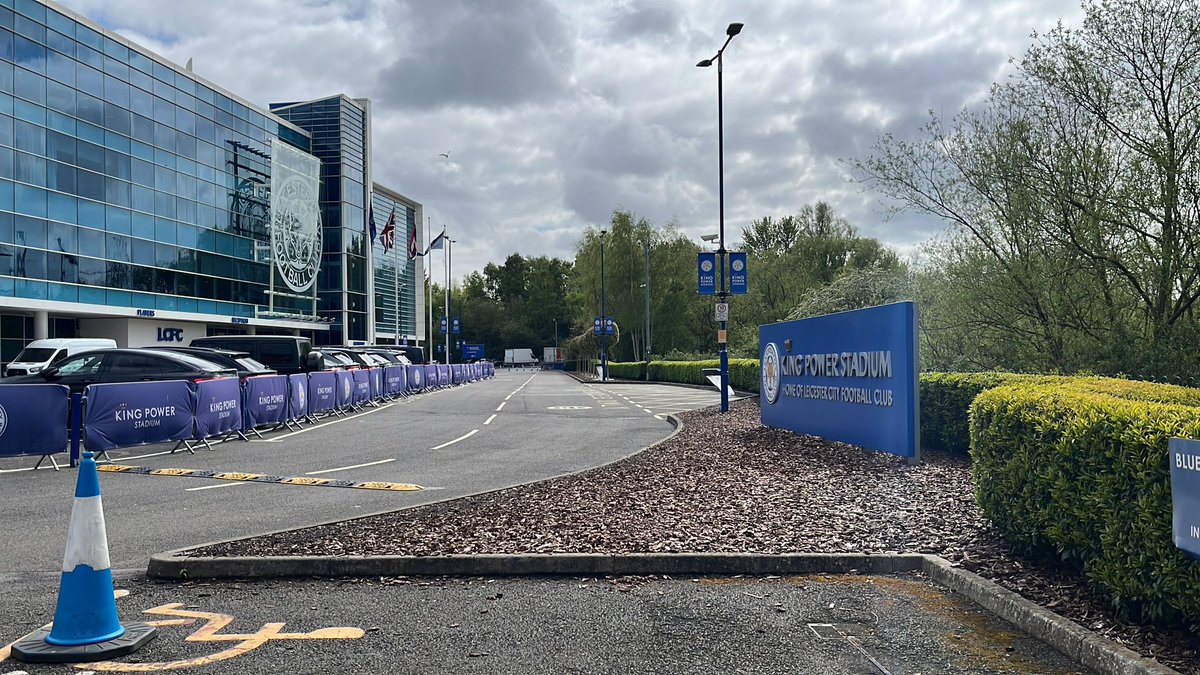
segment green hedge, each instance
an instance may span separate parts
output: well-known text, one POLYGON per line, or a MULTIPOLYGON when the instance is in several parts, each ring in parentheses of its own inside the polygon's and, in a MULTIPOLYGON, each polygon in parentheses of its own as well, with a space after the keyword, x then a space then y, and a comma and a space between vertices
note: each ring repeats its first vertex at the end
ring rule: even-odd
POLYGON ((608 364, 609 368, 609 378, 632 380, 645 380, 647 362, 614 362, 610 361, 608 364))
POLYGON ((1178 622, 1200 625, 1200 567, 1173 545, 1171 500, 1167 442, 1171 436, 1196 437, 1200 432, 1200 392, 1181 387, 1099 378, 1073 378, 1069 381, 1001 386, 980 393, 970 408, 971 451, 977 498, 985 514, 1014 547, 1026 553, 1049 554, 1082 571, 1122 615, 1137 621, 1178 622))
POLYGON ((1051 382, 1064 379, 1056 376, 1042 376, 997 372, 961 373, 929 372, 920 374, 920 412, 921 444, 923 448, 944 450, 964 454, 968 453, 970 443, 968 410, 977 395, 986 390, 1007 384, 1024 383, 1051 382))
MULTIPOLYGON (((707 368, 719 368, 721 362, 717 359, 683 362, 673 361, 651 361, 648 365, 650 379, 656 381, 708 385, 709 383, 702 371, 707 368)), ((729 359, 729 380, 732 387, 737 390, 759 392, 759 367, 757 359, 729 359)))

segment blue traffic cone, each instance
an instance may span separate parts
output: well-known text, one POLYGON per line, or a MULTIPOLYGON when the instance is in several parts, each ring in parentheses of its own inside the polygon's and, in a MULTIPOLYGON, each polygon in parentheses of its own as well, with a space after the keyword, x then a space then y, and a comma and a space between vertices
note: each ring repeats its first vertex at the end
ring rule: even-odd
POLYGON ((154 628, 144 623, 120 624, 117 614, 98 477, 93 453, 85 452, 80 463, 56 610, 53 625, 33 632, 12 645, 12 656, 26 662, 68 663, 104 660, 133 652, 155 636, 154 628))

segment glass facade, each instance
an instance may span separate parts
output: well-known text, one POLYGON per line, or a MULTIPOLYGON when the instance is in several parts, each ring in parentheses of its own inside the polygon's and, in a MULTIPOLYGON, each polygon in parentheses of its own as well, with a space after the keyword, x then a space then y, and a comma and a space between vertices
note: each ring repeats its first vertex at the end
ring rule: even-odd
MULTIPOLYGON (((423 317, 419 315, 418 297, 423 291, 423 274, 418 270, 421 258, 409 259, 409 238, 419 219, 419 206, 380 186, 375 184, 371 203, 379 235, 373 243, 375 316, 376 343, 391 344, 398 337, 401 341, 407 336, 413 342, 423 326, 423 317), (395 214, 394 247, 384 251, 383 233, 393 213, 395 214)), ((423 238, 418 228, 416 250, 423 252, 423 238)))
POLYGON ((312 137, 311 152, 322 161, 320 203, 323 225, 323 247, 321 273, 318 277, 318 308, 321 316, 331 322, 329 333, 317 337, 319 343, 338 344, 370 340, 369 307, 370 270, 366 231, 368 211, 367 157, 369 117, 365 104, 341 95, 300 103, 279 103, 270 105, 272 112, 306 130, 312 137))
MULTIPOLYGON (((274 136, 301 150, 314 152, 309 133, 203 82, 188 72, 54 5, 34 0, 0 0, 0 296, 59 302, 251 318, 264 305, 269 273, 266 193, 271 171, 270 144, 274 136)), ((311 314, 300 302, 292 311, 311 314)))

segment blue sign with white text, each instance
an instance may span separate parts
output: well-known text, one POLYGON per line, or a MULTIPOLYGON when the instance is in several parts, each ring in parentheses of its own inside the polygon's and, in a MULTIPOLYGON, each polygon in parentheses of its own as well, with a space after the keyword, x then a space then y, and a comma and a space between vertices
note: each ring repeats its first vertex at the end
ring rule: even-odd
POLYGON ((919 459, 919 408, 917 336, 918 316, 916 303, 905 302, 805 319, 760 326, 761 422, 766 426, 785 429, 875 449, 909 458, 912 463, 919 459))
POLYGON ((716 253, 707 252, 698 253, 698 293, 709 295, 716 293, 716 280, 717 276, 716 263, 716 253))
POLYGON ((1173 539, 1176 546, 1195 558, 1200 558, 1200 441, 1187 439, 1171 438, 1168 444, 1168 455, 1170 466, 1172 502, 1173 506, 1173 539))
POLYGON ((245 426, 247 430, 262 426, 282 424, 287 418, 289 397, 289 381, 286 375, 260 376, 247 378, 245 385, 245 426))
POLYGON ((242 389, 238 379, 230 377, 203 381, 195 383, 196 394, 195 439, 204 439, 242 429, 242 389))
POLYGON ((337 405, 337 382, 336 373, 331 371, 321 371, 308 374, 308 414, 316 414, 333 410, 337 405))
POLYGON ((461 321, 459 317, 452 317, 451 322, 451 332, 454 334, 459 334, 461 331, 461 321))
POLYGON ((484 354, 484 345, 467 343, 463 345, 463 356, 464 360, 475 360, 483 358, 484 354))
POLYGON ((729 254, 729 293, 735 295, 747 293, 747 254, 743 252, 734 252, 729 254))
POLYGON ((195 396, 189 381, 173 381, 97 384, 88 385, 84 391, 87 402, 84 427, 87 450, 95 452, 123 447, 191 439, 193 430, 195 396))

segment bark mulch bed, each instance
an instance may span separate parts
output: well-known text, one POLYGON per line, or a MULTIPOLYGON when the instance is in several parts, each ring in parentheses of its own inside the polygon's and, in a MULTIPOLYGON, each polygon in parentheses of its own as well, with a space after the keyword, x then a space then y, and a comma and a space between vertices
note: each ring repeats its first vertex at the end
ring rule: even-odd
POLYGON ((1053 565, 1016 556, 983 517, 975 501, 968 457, 928 452, 919 466, 909 466, 899 458, 760 426, 757 400, 736 401, 725 416, 711 408, 682 414, 683 429, 670 440, 627 459, 580 474, 382 515, 213 546, 192 552, 201 555, 427 555, 460 554, 690 552, 914 552, 938 554, 1139 653, 1187 673, 1200 673, 1200 638, 1187 631, 1123 624, 1079 574, 1059 571, 1053 565))

